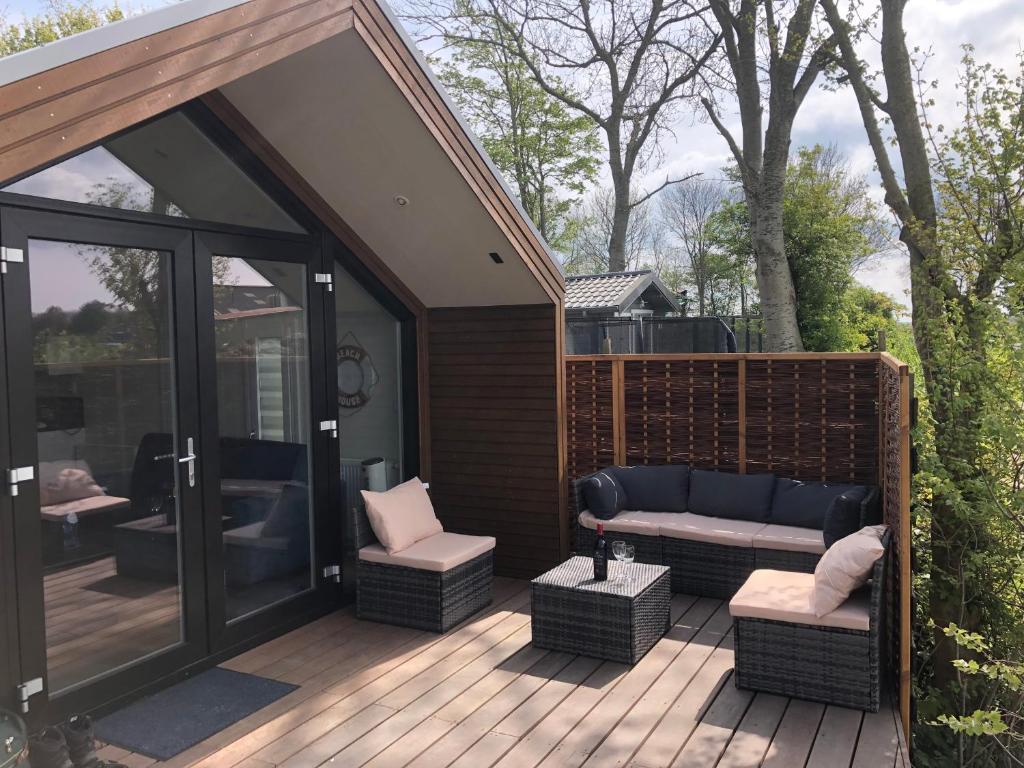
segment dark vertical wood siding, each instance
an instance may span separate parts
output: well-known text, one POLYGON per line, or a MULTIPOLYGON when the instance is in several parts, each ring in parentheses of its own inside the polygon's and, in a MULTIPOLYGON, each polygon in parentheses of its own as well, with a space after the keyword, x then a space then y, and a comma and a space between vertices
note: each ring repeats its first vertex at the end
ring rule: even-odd
POLYGON ((429 359, 431 486, 435 508, 446 530, 496 536, 496 572, 507 576, 532 577, 555 565, 561 558, 557 435, 559 430, 557 328, 555 306, 437 309, 429 310, 429 359))

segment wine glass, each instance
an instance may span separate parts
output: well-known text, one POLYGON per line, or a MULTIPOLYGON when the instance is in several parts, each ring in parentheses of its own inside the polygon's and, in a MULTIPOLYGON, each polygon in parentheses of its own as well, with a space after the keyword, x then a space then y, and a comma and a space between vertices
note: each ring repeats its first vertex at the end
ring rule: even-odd
MULTIPOLYGON (((620 539, 612 542, 612 551, 614 556, 617 561, 622 562, 623 553, 626 543, 620 539)), ((617 566, 615 570, 619 572, 616 577, 617 580, 622 577, 621 566, 617 566)))
POLYGON ((626 575, 624 580, 626 584, 630 584, 629 565, 634 561, 635 555, 635 547, 636 546, 622 542, 621 554, 616 551, 616 557, 623 563, 623 567, 626 575))

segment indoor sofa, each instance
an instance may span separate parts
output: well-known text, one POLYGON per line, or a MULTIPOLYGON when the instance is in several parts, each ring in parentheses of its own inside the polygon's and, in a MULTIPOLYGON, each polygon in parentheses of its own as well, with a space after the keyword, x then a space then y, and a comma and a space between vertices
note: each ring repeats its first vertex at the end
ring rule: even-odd
POLYGON ((877 488, 861 485, 801 482, 765 473, 744 475, 697 469, 682 465, 646 465, 633 467, 612 467, 574 481, 574 494, 578 512, 577 549, 582 554, 593 553, 597 522, 603 522, 607 541, 623 540, 635 547, 637 561, 670 566, 672 591, 729 600, 756 568, 811 573, 829 544, 865 526, 881 522, 877 488))

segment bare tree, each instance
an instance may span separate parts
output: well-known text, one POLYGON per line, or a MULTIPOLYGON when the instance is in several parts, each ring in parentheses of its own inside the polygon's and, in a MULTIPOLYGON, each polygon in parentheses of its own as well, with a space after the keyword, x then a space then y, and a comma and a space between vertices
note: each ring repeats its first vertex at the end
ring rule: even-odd
POLYGON ((794 120, 802 102, 827 63, 835 41, 830 37, 814 44, 814 19, 818 0, 708 0, 724 39, 724 49, 731 80, 728 90, 737 100, 742 134, 739 142, 725 125, 712 98, 702 99, 706 112, 727 143, 738 167, 750 218, 751 236, 756 258, 756 276, 766 328, 767 347, 771 351, 801 351, 803 346, 798 325, 794 282, 785 253, 783 231, 783 196, 794 120), (780 15, 789 9, 788 20, 784 22, 780 15))
POLYGON ((713 216, 728 199, 728 189, 724 183, 707 180, 696 179, 666 189, 660 197, 660 212, 665 225, 678 241, 687 261, 689 281, 696 291, 698 312, 702 316, 707 315, 709 304, 708 299, 714 291, 714 283, 717 273, 710 235, 709 226, 713 216))
POLYGON ((583 274, 635 270, 658 259, 665 246, 664 239, 658 231, 659 222, 647 202, 634 203, 623 242, 623 261, 616 269, 609 264, 609 243, 613 232, 616 206, 614 189, 600 188, 593 191, 575 211, 577 225, 573 239, 565 256, 563 264, 568 274, 583 274))
POLYGON ((439 39, 445 43, 470 42, 500 46, 526 64, 539 86, 569 107, 596 122, 606 138, 614 199, 608 248, 608 267, 612 272, 626 269, 630 218, 637 208, 665 187, 681 180, 668 178, 655 188, 639 194, 634 188, 634 175, 643 171, 657 152, 658 135, 667 129, 678 103, 695 97, 702 86, 706 65, 722 41, 707 13, 707 6, 686 0, 600 0, 596 4, 588 0, 406 0, 399 13, 418 29, 422 39, 439 39))

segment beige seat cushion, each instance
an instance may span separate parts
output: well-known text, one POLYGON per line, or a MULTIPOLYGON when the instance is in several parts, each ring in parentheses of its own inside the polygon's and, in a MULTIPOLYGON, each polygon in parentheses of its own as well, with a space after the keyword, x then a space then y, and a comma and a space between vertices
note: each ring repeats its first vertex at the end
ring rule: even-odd
POLYGON ((660 527, 663 522, 678 515, 677 513, 634 511, 623 511, 610 520, 601 520, 594 517, 588 510, 579 514, 579 524, 594 531, 598 522, 603 523, 606 533, 625 533, 656 536, 660 535, 660 527))
POLYGON ((759 618, 815 626, 825 626, 864 631, 868 631, 870 623, 869 596, 865 590, 855 594, 834 610, 821 616, 815 613, 813 602, 815 590, 815 580, 812 574, 761 569, 754 571, 728 604, 733 617, 759 618))
POLYGON ((392 555, 443 531, 441 524, 436 517, 429 497, 421 481, 417 477, 383 492, 361 491, 370 525, 380 544, 392 555))
POLYGON ((55 504, 41 506, 40 513, 42 519, 57 522, 63 522, 65 516, 73 512, 80 518, 126 506, 129 504, 129 499, 121 497, 101 495, 87 497, 55 504))
POLYGON ((853 591, 865 584, 870 577, 875 563, 885 552, 881 540, 886 526, 865 526, 859 531, 835 542, 822 557, 815 569, 814 610, 820 616, 829 613, 842 604, 853 591))
POLYGON ((742 547, 753 547, 753 537, 765 527, 765 523, 712 517, 690 513, 668 515, 660 528, 660 535, 671 538, 742 547))
POLYGON ((494 549, 496 541, 494 537, 486 536, 472 536, 446 532, 442 532, 418 542, 395 554, 389 554, 381 545, 370 545, 359 550, 359 556, 361 560, 439 572, 447 571, 494 549))
POLYGON ((801 552, 816 554, 824 554, 826 550, 822 530, 783 525, 770 524, 765 526, 753 537, 753 546, 757 548, 801 552))

